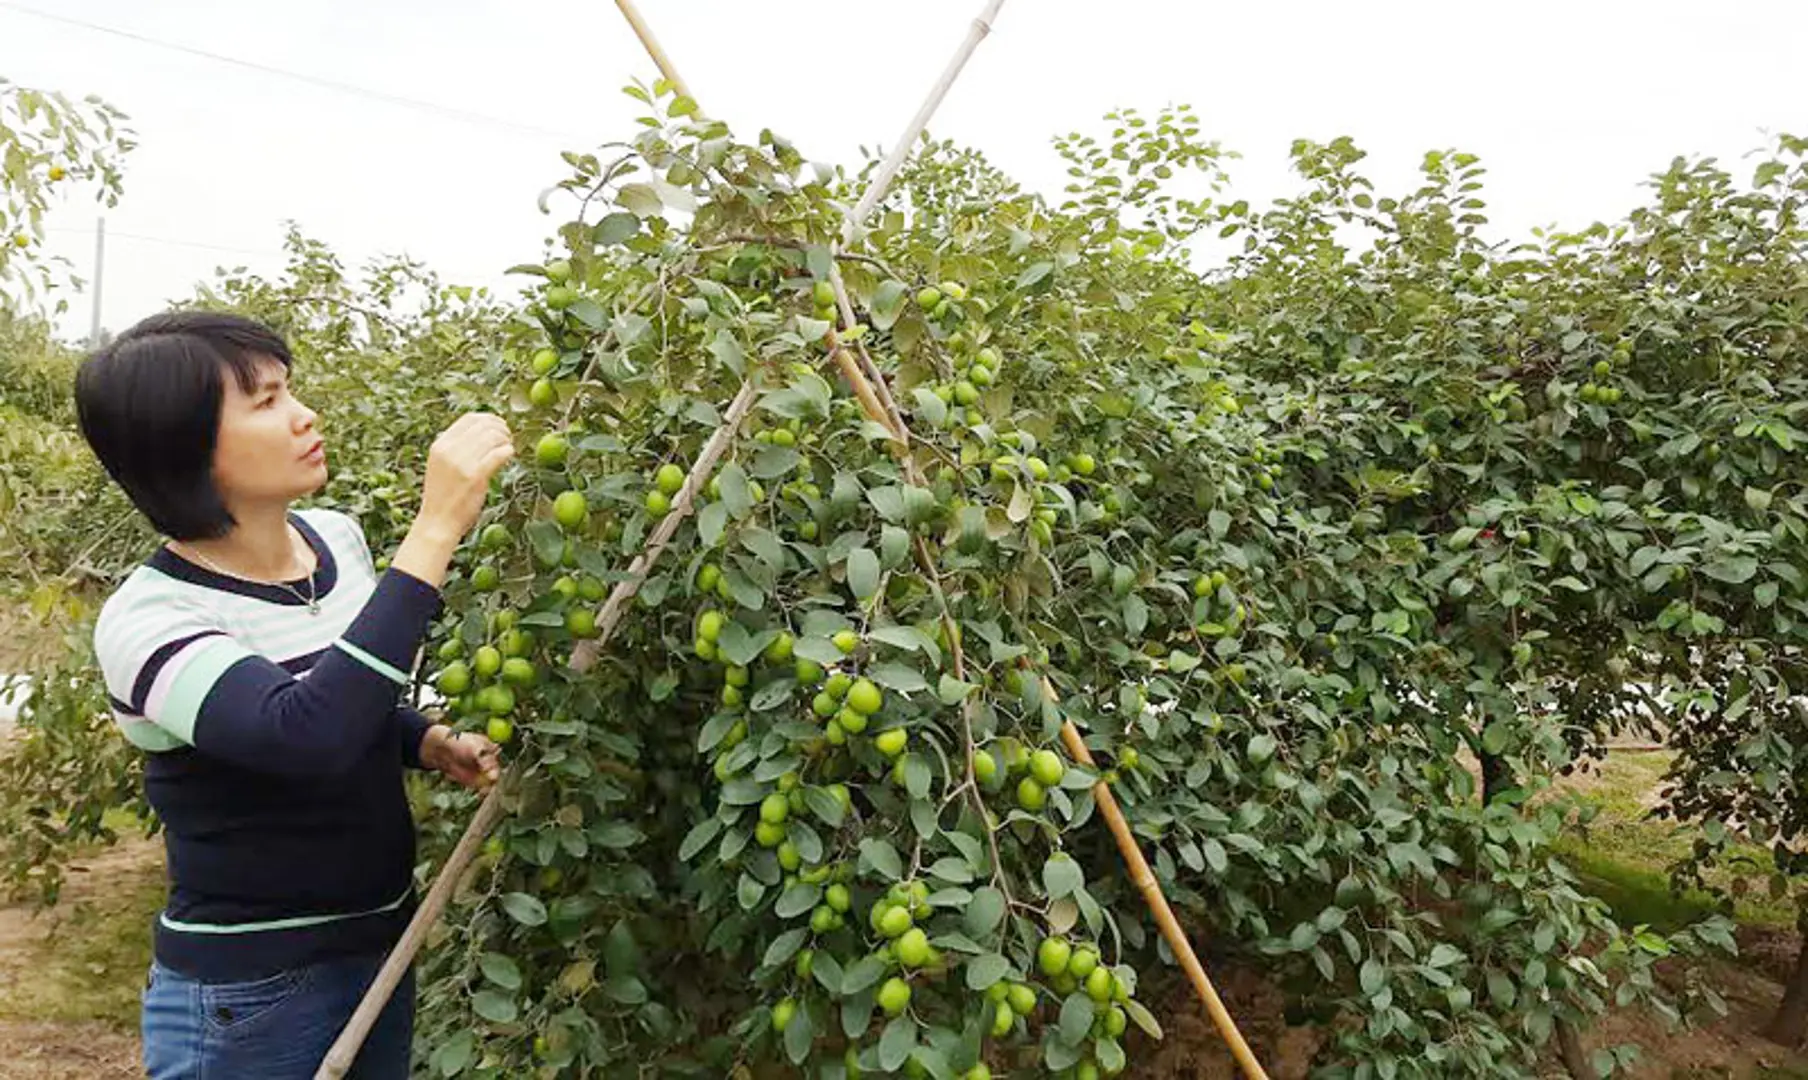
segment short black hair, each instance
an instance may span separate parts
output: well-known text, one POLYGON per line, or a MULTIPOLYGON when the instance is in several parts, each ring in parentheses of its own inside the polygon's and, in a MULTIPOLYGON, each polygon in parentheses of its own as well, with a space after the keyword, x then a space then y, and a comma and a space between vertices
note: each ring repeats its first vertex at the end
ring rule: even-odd
POLYGON ((260 363, 273 360, 292 368, 292 354, 282 336, 267 325, 239 315, 208 311, 175 311, 147 317, 89 356, 79 368, 74 388, 80 430, 103 466, 158 531, 178 541, 220 538, 235 525, 211 477, 226 376, 229 371, 246 393, 254 392, 260 363))

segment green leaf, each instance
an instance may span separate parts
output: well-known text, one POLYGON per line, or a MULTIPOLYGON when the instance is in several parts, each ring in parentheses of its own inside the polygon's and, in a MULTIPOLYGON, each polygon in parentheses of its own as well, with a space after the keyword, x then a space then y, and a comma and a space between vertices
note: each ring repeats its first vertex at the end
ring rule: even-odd
POLYGON ((847 580, 850 587, 856 596, 864 601, 877 594, 881 573, 878 556, 866 547, 858 547, 849 552, 846 560, 847 580))
POLYGON ((891 330, 904 309, 904 302, 910 291, 905 283, 892 279, 887 279, 878 285, 869 304, 869 308, 874 328, 881 330, 891 330))
POLYGON ((483 989, 472 995, 471 1002, 473 1011, 482 1018, 496 1024, 512 1024, 518 1016, 517 1007, 512 997, 491 989, 483 989))
POLYGON ((1222 873, 1228 868, 1228 862, 1227 855, 1223 846, 1217 839, 1208 837, 1200 841, 1200 849, 1207 864, 1213 872, 1222 873))
POLYGON ((1447 943, 1441 942, 1434 946, 1426 961, 1429 966, 1435 968, 1442 968, 1451 966, 1465 959, 1465 954, 1460 950, 1447 943))
POLYGON ((534 521, 527 525, 525 531, 536 557, 542 565, 557 566, 565 550, 565 537, 557 523, 550 521, 534 521))
POLYGON ((645 1003, 649 998, 649 993, 640 979, 630 974, 621 974, 610 977, 603 984, 603 989, 606 995, 616 1002, 626 1005, 637 1005, 645 1003))
POLYGON ((895 847, 887 840, 869 837, 861 841, 859 847, 863 863, 889 879, 896 881, 901 879, 903 874, 902 861, 895 847))
POLYGON ((1126 1057, 1122 1046, 1114 1039, 1107 1037, 1098 1040, 1095 1045, 1094 1054, 1105 1075, 1115 1075, 1123 1071, 1126 1065, 1126 1057))
POLYGON ((1026 290, 1036 285, 1052 274, 1055 268, 1054 263, 1047 261, 1041 261, 1033 264, 1024 269, 1019 275, 1016 282, 1016 288, 1026 290))
POLYGON ((933 778, 929 764, 921 754, 907 754, 904 760, 904 776, 906 789, 912 798, 920 800, 927 797, 933 778))
POLYGON ((742 666, 751 666, 768 646, 779 637, 779 630, 770 628, 751 635, 738 622, 726 622, 718 640, 718 649, 722 658, 729 663, 742 666))
POLYGON ((885 960, 878 955, 868 955, 857 961, 845 970, 840 992, 844 995, 853 995, 877 985, 884 976, 887 970, 885 960))
POLYGON ((800 883, 791 886, 781 895, 774 908, 775 914, 782 918, 792 918, 807 912, 814 908, 822 898, 823 891, 820 885, 800 883))
POLYGON ((898 485, 883 485, 867 489, 866 495, 867 500, 886 522, 900 522, 904 520, 905 514, 904 488, 898 485))
POLYGON ((905 694, 921 692, 929 689, 929 684, 922 674, 915 669, 895 663, 885 663, 871 666, 867 673, 868 677, 879 686, 905 694))
POLYGON ((806 803, 812 813, 826 825, 832 828, 840 828, 846 814, 841 803, 829 790, 819 787, 809 787, 805 792, 806 803))
POLYGON ((979 688, 977 685, 962 681, 944 673, 940 678, 938 689, 938 695, 943 705, 950 706, 958 705, 979 688))
POLYGON ((800 1008, 785 1031, 783 1040, 787 1056, 793 1065, 801 1065, 809 1055, 815 1039, 814 1024, 810 1012, 807 1008, 800 1008))
POLYGON ((566 315, 592 330, 601 330, 607 321, 606 312, 598 302, 588 297, 582 297, 566 309, 566 315))
POLYGON ((967 934, 975 940, 982 940, 993 932, 1003 920, 1007 906, 1003 893, 988 885, 976 891, 963 916, 963 921, 967 934))
POLYGON ((503 989, 512 991, 520 988, 522 981, 520 969, 513 959, 500 953, 485 953, 479 960, 479 967, 486 979, 503 989))
POLYGON ((720 471, 717 479, 722 502, 727 508, 729 513, 737 520, 746 517, 751 510, 752 504, 745 470, 737 463, 731 462, 720 471))
POLYGON ((845 658, 838 648, 826 637, 802 637, 797 640, 794 646, 794 654, 799 657, 811 660, 826 666, 841 662, 845 658))
POLYGON ((882 531, 881 550, 881 558, 883 566, 888 569, 897 569, 904 565, 909 558, 910 536, 906 530, 892 525, 885 525, 882 531))
POLYGON ((706 547, 714 547, 719 544, 728 523, 728 507, 720 501, 707 504, 697 514, 699 538, 706 547))
POLYGON ((982 992, 1010 974, 1011 964, 1005 957, 996 953, 989 953, 978 957, 968 963, 966 967, 966 985, 971 991, 982 992))
POLYGON ((742 872, 737 884, 737 898, 743 910, 751 911, 759 905, 765 893, 765 886, 749 874, 742 872))
POLYGON ((1095 1014, 1095 1004, 1085 993, 1077 992, 1066 998, 1059 1013, 1058 1034, 1061 1041, 1070 1046, 1077 1046, 1089 1035, 1095 1014))
POLYGON ((622 186, 617 193, 616 202, 639 218, 649 218, 659 215, 664 207, 657 190, 647 183, 630 183, 622 186))
POLYGON ((1140 637, 1147 626, 1149 618, 1149 612, 1146 602, 1139 596, 1134 593, 1124 598, 1122 608, 1126 633, 1132 637, 1140 637))
POLYGON ((763 959, 763 967, 775 968, 786 963, 798 952, 810 936, 807 928, 795 928, 782 934, 769 945, 763 959))
POLYGON ((454 1032, 443 1041, 431 1056, 432 1067, 436 1069, 441 1077, 452 1077, 465 1069, 474 1055, 475 1037, 472 1031, 467 1028, 462 1028, 454 1032))
POLYGON ((613 212, 600 219, 593 231, 593 241, 600 246, 606 246, 623 243, 638 234, 640 230, 640 219, 635 213, 621 212, 613 212))
POLYGON ((504 911, 516 922, 522 925, 531 927, 543 925, 547 920, 547 912, 543 903, 534 896, 518 892, 511 892, 503 896, 501 902, 504 911))
POLYGON ((1507 974, 1498 970, 1490 970, 1487 974, 1486 979, 1491 999, 1503 1009, 1512 1009, 1517 998, 1516 986, 1507 974))
POLYGON ((1372 997, 1380 991, 1386 982, 1386 968, 1377 958, 1371 956, 1363 962, 1359 970, 1359 984, 1365 996, 1372 997))
POLYGON ((1142 1030, 1152 1038, 1160 1041, 1165 1034, 1160 1024, 1144 1005, 1133 999, 1124 1006, 1131 1019, 1142 1030))
POLYGON ((1758 560, 1750 556, 1723 556, 1706 563, 1702 568, 1702 572, 1707 576, 1729 584, 1741 584, 1751 579, 1758 571, 1758 560))
POLYGON ((917 1045, 917 1022, 906 1014, 895 1018, 886 1025, 879 1042, 879 1059, 881 1068, 888 1072, 894 1072, 901 1068, 917 1045))
POLYGON ((916 407, 915 412, 928 426, 940 428, 947 419, 947 405, 930 389, 919 386, 912 391, 912 397, 916 407))
POLYGON ((1045 861, 1042 874, 1045 890, 1050 900, 1057 900, 1070 896, 1084 885, 1084 873, 1079 863, 1064 852, 1056 852, 1045 861))
POLYGON ((801 456, 798 451, 790 447, 776 446, 764 446, 755 452, 753 461, 749 470, 753 477, 763 480, 771 480, 785 476, 794 471, 801 460, 801 456))

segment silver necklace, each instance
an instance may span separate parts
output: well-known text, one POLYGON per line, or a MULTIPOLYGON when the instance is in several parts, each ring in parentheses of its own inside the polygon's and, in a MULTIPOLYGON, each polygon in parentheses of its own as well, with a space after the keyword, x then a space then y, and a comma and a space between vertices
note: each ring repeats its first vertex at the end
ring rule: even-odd
MULTIPOLYGON (((305 597, 297 589, 285 582, 258 583, 273 584, 284 589, 296 597, 298 601, 306 605, 310 616, 318 616, 321 610, 317 595, 317 589, 313 573, 307 574, 308 593, 305 597)), ((222 576, 247 581, 254 580, 227 572, 198 551, 184 544, 187 553, 211 571, 222 576)))

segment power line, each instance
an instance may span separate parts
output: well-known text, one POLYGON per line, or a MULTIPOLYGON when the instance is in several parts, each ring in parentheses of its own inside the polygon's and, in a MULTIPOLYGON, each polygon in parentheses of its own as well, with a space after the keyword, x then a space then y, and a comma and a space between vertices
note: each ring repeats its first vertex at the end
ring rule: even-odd
MULTIPOLYGON (((191 248, 236 254, 280 257, 286 253, 275 249, 248 249, 188 240, 123 232, 111 229, 106 232, 109 238, 130 240, 161 245, 191 248)), ((49 227, 46 232, 79 235, 94 235, 98 230, 86 228, 49 227)))
MULTIPOLYGON (((108 240, 122 239, 158 245, 188 248, 243 255, 286 258, 290 252, 276 249, 250 249, 174 238, 124 232, 109 227, 105 230, 108 240)), ((441 280, 447 283, 497 281, 504 279, 507 275, 499 271, 485 274, 451 274, 435 269, 441 280)), ((45 229, 46 233, 82 236, 95 236, 98 229, 52 226, 45 229)))
POLYGON ((567 133, 516 122, 422 100, 371 89, 323 77, 267 65, 68 16, 39 10, 7 0, 0 0, 0 7, 23 15, 80 28, 149 46, 166 49, 265 74, 279 76, 322 88, 428 112, 452 119, 566 141, 583 142, 583 138, 567 133))

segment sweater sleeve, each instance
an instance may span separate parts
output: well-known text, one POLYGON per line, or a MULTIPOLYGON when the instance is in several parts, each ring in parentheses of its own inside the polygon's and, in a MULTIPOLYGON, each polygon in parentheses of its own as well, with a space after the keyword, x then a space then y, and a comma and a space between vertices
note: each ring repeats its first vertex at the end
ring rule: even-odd
POLYGON ((302 679, 236 641, 200 610, 179 606, 138 605, 134 609, 104 613, 96 632, 96 648, 111 694, 145 730, 132 740, 152 750, 185 746, 250 769, 287 775, 334 774, 351 768, 380 737, 396 738, 409 721, 397 719, 398 698, 409 683, 408 670, 441 600, 436 589, 409 575, 392 569, 381 578, 363 610, 302 679))
POLYGON ((418 711, 405 705, 397 708, 393 713, 401 758, 405 766, 414 769, 424 769, 420 755, 422 742, 433 721, 418 711))

